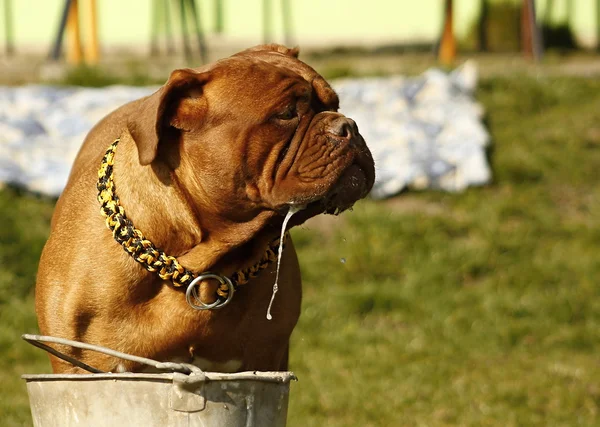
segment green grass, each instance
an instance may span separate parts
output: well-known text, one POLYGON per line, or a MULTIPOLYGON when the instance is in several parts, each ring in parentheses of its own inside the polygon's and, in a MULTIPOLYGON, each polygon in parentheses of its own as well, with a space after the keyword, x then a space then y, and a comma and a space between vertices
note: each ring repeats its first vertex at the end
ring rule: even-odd
MULTIPOLYGON (((310 224, 293 231, 306 284, 302 315, 292 340, 291 367, 301 380, 292 385, 288 426, 460 426, 600 426, 600 263, 597 250, 600 240, 600 82, 596 79, 518 76, 483 80, 478 96, 486 107, 494 144, 491 158, 496 182, 491 186, 453 195, 438 192, 408 193, 387 202, 359 202, 354 211, 332 221, 338 226, 310 224)), ((41 372, 49 368, 44 355, 20 341, 20 333, 36 331, 31 292, 36 261, 47 229, 52 203, 5 189, 0 195, 0 330, 0 413, 4 426, 29 423, 25 389, 18 377, 22 372, 41 372)))
POLYGON ((0 425, 4 426, 31 425, 24 382, 20 378, 21 374, 49 371, 49 364, 46 357, 33 347, 19 340, 22 333, 37 331, 37 324, 34 312, 33 297, 33 289, 39 256, 47 236, 53 205, 52 201, 21 193, 13 189, 0 190, 0 425))
POLYGON ((80 66, 69 69, 61 79, 48 82, 57 85, 96 87, 103 87, 116 84, 134 86, 140 86, 163 85, 169 75, 162 77, 153 77, 146 70, 140 69, 141 65, 132 63, 124 65, 125 70, 119 70, 119 73, 109 69, 97 67, 80 66))

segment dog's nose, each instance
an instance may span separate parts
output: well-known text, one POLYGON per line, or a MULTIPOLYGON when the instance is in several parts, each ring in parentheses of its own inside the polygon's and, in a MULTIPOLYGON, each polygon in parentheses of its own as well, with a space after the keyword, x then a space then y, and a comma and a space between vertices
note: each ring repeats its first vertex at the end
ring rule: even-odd
POLYGON ((327 128, 328 132, 338 137, 347 138, 351 138, 358 134, 358 129, 356 123, 351 119, 342 116, 337 118, 331 122, 327 128))

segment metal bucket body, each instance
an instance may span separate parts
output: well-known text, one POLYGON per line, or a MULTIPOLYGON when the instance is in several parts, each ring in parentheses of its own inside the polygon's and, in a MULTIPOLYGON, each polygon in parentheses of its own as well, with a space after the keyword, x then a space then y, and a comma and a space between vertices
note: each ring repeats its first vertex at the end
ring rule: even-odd
POLYGON ((286 423, 290 380, 296 379, 291 372, 249 372, 233 374, 211 373, 207 372, 197 378, 179 373, 149 374, 111 374, 55 375, 25 375, 33 419, 35 427, 98 426, 165 426, 267 427, 284 427, 286 423))

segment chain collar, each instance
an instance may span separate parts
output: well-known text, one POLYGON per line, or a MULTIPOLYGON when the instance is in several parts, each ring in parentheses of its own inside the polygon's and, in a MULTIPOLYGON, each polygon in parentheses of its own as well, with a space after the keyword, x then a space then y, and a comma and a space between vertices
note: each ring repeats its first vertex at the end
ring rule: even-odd
POLYGON ((208 272, 197 274, 183 267, 176 258, 166 254, 145 237, 139 229, 135 228, 132 222, 126 215, 117 195, 113 177, 114 155, 120 139, 116 139, 108 148, 102 160, 98 175, 97 187, 98 191, 98 200, 101 206, 101 213, 106 219, 106 225, 112 232, 114 238, 123 248, 129 254, 147 270, 157 274, 161 279, 171 281, 175 287, 187 286, 186 295, 186 300, 192 308, 200 310, 217 309, 223 307, 229 303, 238 287, 247 283, 261 271, 277 260, 277 254, 279 243, 279 238, 272 241, 259 262, 253 266, 237 271, 230 277, 208 272), (217 300, 211 304, 206 304, 201 301, 198 293, 201 282, 207 279, 215 279, 219 281, 219 286, 217 290, 217 300))

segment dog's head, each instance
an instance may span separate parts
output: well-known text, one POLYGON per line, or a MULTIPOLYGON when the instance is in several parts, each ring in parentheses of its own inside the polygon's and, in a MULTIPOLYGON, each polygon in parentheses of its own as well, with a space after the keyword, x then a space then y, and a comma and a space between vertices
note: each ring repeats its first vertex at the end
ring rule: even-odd
POLYGON ((374 182, 374 166, 372 157, 354 121, 337 112, 339 104, 337 95, 325 80, 309 66, 297 59, 297 51, 277 45, 264 45, 247 50, 203 68, 175 70, 161 90, 147 99, 139 115, 130 120, 129 129, 137 144, 140 163, 146 165, 159 161, 168 164, 195 202, 219 215, 241 221, 262 211, 285 212, 289 205, 307 205, 302 220, 322 212, 334 213, 346 209, 369 192, 374 182))

